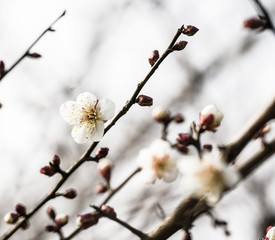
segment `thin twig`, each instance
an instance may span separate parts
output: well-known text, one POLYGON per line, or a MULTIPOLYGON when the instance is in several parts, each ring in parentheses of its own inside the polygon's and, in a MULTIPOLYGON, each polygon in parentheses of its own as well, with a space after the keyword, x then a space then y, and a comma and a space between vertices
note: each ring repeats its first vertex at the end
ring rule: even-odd
POLYGON ((47 32, 51 32, 53 31, 52 26, 67 13, 66 12, 65 10, 60 16, 51 23, 49 27, 42 32, 39 36, 28 48, 20 58, 18 58, 14 64, 8 69, 3 72, 4 73, 0 75, 0 81, 10 72, 26 57, 30 54, 30 51, 33 47, 47 32))
MULTIPOLYGON (((66 172, 67 174, 61 177, 59 181, 47 195, 37 204, 35 208, 30 211, 21 221, 17 222, 14 226, 1 236, 0 240, 6 240, 10 238, 22 225, 25 219, 29 219, 43 206, 50 200, 54 198, 55 194, 59 189, 66 181, 82 164, 88 160, 90 160, 90 156, 94 149, 95 149, 99 142, 93 142, 90 146, 75 164, 70 167, 66 172)), ((180 35, 181 35, 183 29, 183 25, 182 27, 178 29, 173 39, 166 50, 159 59, 153 66, 142 82, 139 83, 131 98, 122 109, 105 129, 104 135, 111 129, 122 116, 126 114, 131 107, 135 104, 137 96, 148 81, 166 57, 172 52, 173 52, 172 48, 180 35)), ((62 14, 59 18, 63 16, 62 14)))
POLYGON ((266 24, 266 28, 270 29, 275 35, 275 28, 273 23, 269 14, 263 5, 260 0, 252 0, 252 1, 254 4, 258 15, 260 19, 264 20, 266 24))
POLYGON ((100 208, 96 206, 92 206, 95 210, 99 212, 102 216, 106 217, 118 223, 130 231, 134 234, 141 238, 143 240, 149 239, 147 235, 137 229, 133 227, 127 223, 121 220, 115 216, 113 216, 106 214, 102 211, 101 210, 100 208))

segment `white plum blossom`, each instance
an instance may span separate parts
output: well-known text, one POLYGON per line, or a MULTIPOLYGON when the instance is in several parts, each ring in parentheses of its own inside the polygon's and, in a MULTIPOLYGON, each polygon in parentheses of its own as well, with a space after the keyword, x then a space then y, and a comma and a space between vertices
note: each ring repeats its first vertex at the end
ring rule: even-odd
POLYGON ((182 183, 184 191, 191 196, 197 198, 205 198, 208 205, 213 206, 219 201, 221 197, 224 190, 232 187, 236 185, 240 179, 240 175, 238 171, 231 165, 226 164, 225 162, 217 157, 210 157, 205 154, 200 161, 196 161, 196 159, 182 160, 182 164, 180 168, 183 175, 182 183))
POLYGON ((81 144, 90 141, 99 141, 103 137, 104 133, 104 123, 109 120, 114 116, 115 108, 114 102, 106 98, 99 100, 93 94, 88 92, 84 92, 79 95, 75 101, 68 101, 62 104, 60 108, 60 113, 64 120, 70 124, 70 125, 74 125, 71 134, 73 138, 76 142, 81 144))
POLYGON ((267 235, 266 233, 265 239, 271 240, 275 240, 275 227, 270 226, 267 230, 267 235))
POLYGON ((215 105, 211 104, 209 105, 208 105, 201 111, 199 115, 200 123, 201 128, 205 130, 215 131, 216 129, 220 124, 223 118, 223 113, 219 111, 215 105))
POLYGON ((149 148, 142 149, 139 153, 138 160, 138 164, 142 169, 141 173, 146 183, 154 183, 158 179, 162 179, 166 182, 170 182, 174 181, 177 177, 178 173, 177 163, 173 151, 168 142, 160 139, 158 139, 153 142, 149 148))

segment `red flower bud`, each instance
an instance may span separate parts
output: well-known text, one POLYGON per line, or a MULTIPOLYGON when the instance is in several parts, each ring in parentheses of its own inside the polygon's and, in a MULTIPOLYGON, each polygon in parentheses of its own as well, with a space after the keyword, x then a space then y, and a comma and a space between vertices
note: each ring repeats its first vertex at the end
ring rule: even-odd
POLYGON ((16 213, 7 213, 4 217, 4 221, 9 224, 13 224, 17 222, 19 217, 20 216, 16 213))
POLYGON ((17 205, 16 203, 15 209, 17 213, 21 216, 25 216, 26 214, 26 208, 23 204, 19 203, 17 205))
POLYGON ((44 174, 50 177, 52 176, 56 173, 56 169, 50 166, 44 166, 44 167, 40 169, 40 173, 44 174))
POLYGON ((182 144, 178 143, 176 145, 177 150, 182 153, 185 154, 189 153, 188 152, 188 147, 182 144))
POLYGON ((177 123, 183 123, 185 119, 184 118, 182 114, 175 114, 177 115, 173 116, 173 121, 177 123))
POLYGON ((31 58, 41 58, 42 56, 40 54, 36 53, 28 53, 27 56, 31 58))
POLYGON ((112 218, 116 218, 116 213, 112 207, 106 205, 102 205, 100 209, 104 214, 112 218))
POLYGON ((93 213, 89 213, 81 215, 79 214, 77 218, 77 226, 81 228, 82 229, 86 229, 98 223, 98 221, 100 217, 100 216, 98 212, 91 212, 93 213))
POLYGON ((176 43, 172 48, 172 49, 176 51, 180 51, 184 49, 188 43, 187 41, 180 41, 176 43))
POLYGON ((112 166, 112 162, 108 159, 105 158, 100 160, 97 166, 97 171, 99 175, 100 175, 109 183, 111 175, 112 166))
POLYGON ((148 60, 151 66, 152 66, 156 63, 159 58, 159 54, 158 50, 154 50, 152 53, 152 54, 149 58, 148 60))
POLYGON ((67 189, 64 193, 63 196, 69 199, 74 199, 77 195, 77 193, 75 189, 69 188, 71 189, 67 189))
POLYGON ((152 106, 153 104, 153 99, 151 97, 144 95, 139 95, 137 99, 136 100, 137 103, 141 106, 152 106))
POLYGON ((54 156, 51 162, 53 166, 59 167, 60 163, 60 157, 58 155, 54 155, 54 156))
POLYGON ((0 75, 2 75, 5 71, 5 65, 3 61, 1 59, 0 62, 0 75))
POLYGON ((64 214, 58 214, 55 218, 54 220, 58 228, 60 228, 67 224, 68 223, 68 219, 69 219, 68 215, 64 214))
POLYGON ((196 34, 199 30, 199 29, 194 26, 190 25, 186 25, 188 26, 184 27, 183 32, 182 30, 183 34, 184 34, 188 36, 192 36, 196 34))
POLYGON ((187 146, 195 143, 195 141, 192 136, 188 133, 181 133, 179 134, 178 135, 177 141, 179 142, 179 143, 184 145, 187 146))
POLYGON ((50 232, 57 232, 58 230, 58 228, 54 225, 46 225, 45 227, 45 231, 50 232))
POLYGON ((53 208, 52 207, 48 207, 46 211, 47 215, 51 218, 50 219, 54 220, 56 216, 56 214, 53 208))
POLYGON ((30 222, 27 220, 26 220, 22 223, 21 228, 23 230, 27 230, 30 226, 30 222))
POLYGON ((96 153, 96 157, 99 159, 105 158, 108 154, 109 150, 109 148, 99 148, 96 153))
POLYGON ((259 29, 264 27, 265 25, 265 23, 260 19, 256 17, 253 17, 249 19, 246 19, 243 23, 244 28, 247 28, 253 30, 259 29))
POLYGON ((210 152, 212 151, 212 145, 210 144, 205 144, 204 146, 203 144, 203 149, 210 152))

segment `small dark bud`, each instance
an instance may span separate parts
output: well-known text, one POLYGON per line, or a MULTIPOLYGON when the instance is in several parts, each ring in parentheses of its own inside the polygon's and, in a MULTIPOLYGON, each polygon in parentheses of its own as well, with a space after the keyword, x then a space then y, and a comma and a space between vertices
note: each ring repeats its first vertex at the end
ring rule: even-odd
POLYGON ((21 216, 26 216, 26 208, 23 204, 19 203, 17 205, 16 203, 15 209, 17 213, 21 216))
POLYGON ((26 220, 22 223, 21 228, 21 229, 26 230, 30 227, 30 222, 27 220, 26 220))
POLYGON ((77 193, 75 189, 69 188, 71 189, 67 189, 64 193, 63 196, 69 199, 74 199, 77 195, 77 193))
POLYGON ((101 183, 97 185, 96 185, 94 189, 94 192, 98 194, 105 193, 108 189, 106 185, 102 183, 101 183))
POLYGON ((53 166, 55 166, 59 167, 60 163, 60 157, 58 155, 54 155, 54 156, 51 162, 53 166))
POLYGON ((45 227, 45 231, 50 232, 57 232, 58 230, 58 228, 54 225, 46 225, 45 227))
POLYGON ((1 59, 0 62, 0 75, 4 73, 5 71, 5 65, 3 61, 1 59))
POLYGON ((179 133, 178 136, 177 140, 179 143, 184 145, 187 146, 195 143, 195 141, 193 137, 188 133, 179 133))
POLYGON ((54 220, 58 228, 60 228, 67 224, 68 223, 68 219, 69 219, 68 215, 64 214, 58 214, 55 218, 54 220))
POLYGON ((141 106, 152 106, 153 104, 153 98, 150 97, 145 95, 139 95, 137 99, 136 98, 136 103, 137 103, 141 106))
POLYGON ((20 216, 16 213, 7 213, 4 217, 4 221, 9 224, 13 224, 17 222, 19 217, 20 216))
POLYGON ((48 207, 46 211, 46 212, 50 219, 54 220, 56 216, 56 214, 53 208, 52 207, 48 207))
POLYGON ((262 20, 256 17, 251 17, 253 18, 247 19, 243 22, 243 27, 246 28, 253 30, 258 30, 256 29, 264 28, 265 24, 262 20))
POLYGON ((81 228, 82 229, 86 229, 98 223, 98 221, 100 217, 100 216, 98 212, 91 212, 93 213, 89 213, 81 215, 79 214, 77 218, 77 226, 81 228))
POLYGON ((210 152, 212 151, 212 145, 210 144, 205 144, 204 146, 203 144, 203 149, 210 152))
POLYGON ((55 32, 56 30, 52 28, 49 28, 48 31, 55 32))
POLYGON ((116 218, 116 213, 112 207, 106 205, 102 205, 100 209, 104 214, 112 218, 116 218))
MULTIPOLYGON (((3 106, 0 102, 0 110, 3 106)), ((1 74, 0 73, 0 75, 1 75, 1 74)))
POLYGON ((28 53, 27 56, 31 58, 41 58, 42 56, 40 54, 36 53, 28 53))
POLYGON ((188 36, 192 36, 196 34, 199 30, 199 29, 194 26, 190 25, 186 25, 188 26, 184 27, 183 32, 182 30, 183 34, 184 34, 188 36))
POLYGON ((176 145, 177 150, 182 153, 185 154, 189 153, 188 152, 188 147, 182 144, 178 143, 176 145))
POLYGON ((99 148, 96 153, 96 157, 99 159, 105 158, 108 154, 109 150, 109 148, 99 148))
POLYGON ((177 115, 173 116, 173 121, 177 123, 183 123, 184 122, 184 118, 182 114, 175 114, 177 115))
POLYGON ((50 166, 44 166, 44 167, 40 169, 40 173, 44 174, 50 177, 52 176, 56 173, 56 169, 50 166))
POLYGON ((184 49, 188 43, 187 41, 180 41, 176 43, 172 48, 172 49, 176 51, 180 51, 184 49))
POLYGON ((159 58, 159 54, 158 50, 154 50, 152 53, 152 54, 149 58, 148 60, 150 65, 152 66, 156 63, 159 58))

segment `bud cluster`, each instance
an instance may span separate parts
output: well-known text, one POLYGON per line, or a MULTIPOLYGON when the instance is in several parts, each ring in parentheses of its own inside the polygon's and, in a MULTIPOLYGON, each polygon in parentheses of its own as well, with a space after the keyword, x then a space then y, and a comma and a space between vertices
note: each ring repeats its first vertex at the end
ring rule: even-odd
MULTIPOLYGON (((17 223, 20 217, 25 217, 27 216, 27 212, 26 208, 23 204, 19 203, 15 205, 15 212, 11 212, 6 214, 4 217, 4 221, 9 224, 13 224, 17 223)), ((26 219, 25 219, 22 224, 21 229, 25 230, 26 229, 30 226, 29 221, 26 219)))
POLYGON ((59 214, 56 214, 55 210, 51 207, 48 207, 46 211, 46 212, 48 216, 53 222, 53 224, 49 224, 45 226, 45 231, 50 232, 57 232, 64 226, 68 223, 69 217, 69 216, 63 213, 59 214))
POLYGON ((41 173, 49 177, 50 177, 56 174, 57 173, 59 173, 63 175, 66 173, 62 170, 61 171, 60 164, 60 159, 58 155, 54 155, 53 159, 48 163, 50 164, 43 167, 40 169, 40 173, 41 173))

